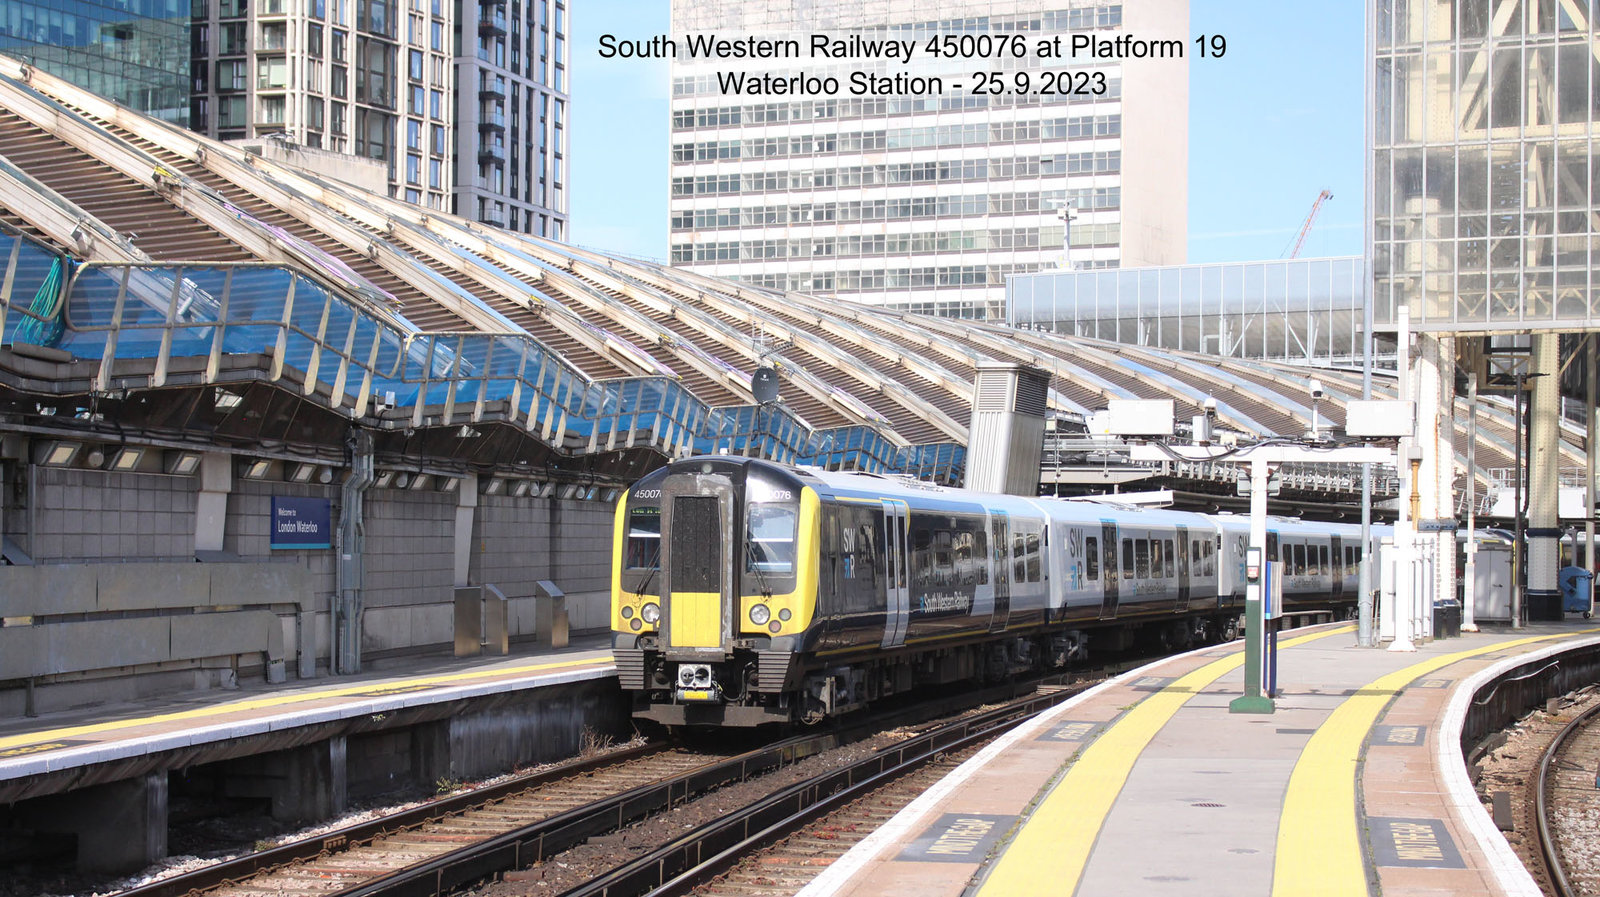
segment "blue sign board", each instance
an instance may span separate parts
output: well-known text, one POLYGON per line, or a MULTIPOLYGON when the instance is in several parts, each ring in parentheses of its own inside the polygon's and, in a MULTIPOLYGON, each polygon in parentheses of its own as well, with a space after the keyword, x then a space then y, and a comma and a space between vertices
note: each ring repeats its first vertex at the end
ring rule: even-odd
POLYGON ((325 498, 274 496, 271 503, 270 549, 324 549, 332 546, 331 521, 331 501, 325 498))

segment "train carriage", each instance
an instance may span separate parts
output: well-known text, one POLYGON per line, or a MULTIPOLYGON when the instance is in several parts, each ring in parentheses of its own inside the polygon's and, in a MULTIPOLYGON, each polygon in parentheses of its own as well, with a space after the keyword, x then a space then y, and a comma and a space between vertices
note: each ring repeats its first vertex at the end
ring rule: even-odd
MULTIPOLYGON (((671 725, 740 726, 829 718, 916 686, 974 679, 997 679, 1022 670, 1058 666, 1084 654, 1092 637, 1096 648, 1122 648, 1142 634, 1175 646, 1234 635, 1242 591, 1243 546, 1249 537, 1244 519, 1138 508, 1106 502, 993 495, 929 485, 900 477, 823 471, 725 455, 676 461, 637 482, 618 504, 612 584, 614 649, 622 688, 635 695, 635 715, 671 725)), ((1334 579, 1335 559, 1346 559, 1347 526, 1276 521, 1297 601, 1334 579)))

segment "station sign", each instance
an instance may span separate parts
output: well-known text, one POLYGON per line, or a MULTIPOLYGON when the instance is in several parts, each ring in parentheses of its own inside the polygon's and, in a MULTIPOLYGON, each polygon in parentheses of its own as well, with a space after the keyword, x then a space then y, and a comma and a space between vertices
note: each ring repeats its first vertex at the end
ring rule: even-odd
POLYGON ((331 500, 326 498, 291 496, 273 496, 271 500, 270 549, 325 549, 332 547, 331 500))

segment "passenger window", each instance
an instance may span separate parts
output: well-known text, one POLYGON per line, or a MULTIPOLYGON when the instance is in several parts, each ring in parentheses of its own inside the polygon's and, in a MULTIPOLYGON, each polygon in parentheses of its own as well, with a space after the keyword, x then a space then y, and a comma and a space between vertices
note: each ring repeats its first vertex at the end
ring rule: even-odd
POLYGON ((1174 540, 1165 540, 1166 550, 1165 575, 1170 578, 1176 576, 1175 563, 1174 540))
POLYGON ((1155 577, 1162 576, 1164 551, 1163 550, 1163 544, 1161 540, 1152 540, 1152 553, 1150 574, 1155 577))
POLYGON ((1036 533, 1028 533, 1027 538, 1027 565, 1028 581, 1035 583, 1042 581, 1042 574, 1040 550, 1040 536, 1036 533))
POLYGON ((1143 579, 1150 578, 1150 539, 1139 539, 1134 542, 1135 554, 1134 565, 1136 578, 1143 579))
POLYGON ((1293 546, 1294 552, 1294 564, 1296 575, 1304 575, 1306 571, 1306 561, 1305 546, 1301 544, 1293 546))
POLYGON ((1085 541, 1085 575, 1087 580, 1098 581, 1100 572, 1099 541, 1097 537, 1088 537, 1085 541))
POLYGON ((1209 542, 1203 544, 1204 552, 1204 575, 1209 576, 1216 576, 1214 545, 1209 542))
POLYGON ((1329 564, 1329 547, 1325 545, 1318 547, 1319 561, 1319 575, 1323 574, 1332 575, 1332 570, 1329 564))
POLYGON ((1132 539, 1122 539, 1122 570, 1124 579, 1132 579, 1134 576, 1134 551, 1132 539))

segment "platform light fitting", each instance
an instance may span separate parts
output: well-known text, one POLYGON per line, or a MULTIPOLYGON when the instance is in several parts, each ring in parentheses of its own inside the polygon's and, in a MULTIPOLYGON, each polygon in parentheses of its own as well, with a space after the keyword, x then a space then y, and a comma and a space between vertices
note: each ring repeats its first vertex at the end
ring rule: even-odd
POLYGON ((439 486, 439 490, 447 493, 456 491, 459 485, 459 477, 440 477, 441 481, 439 486))
POLYGON ((506 484, 506 480, 501 477, 492 477, 486 483, 484 490, 484 495, 496 495, 504 491, 506 484))
POLYGON ((202 457, 200 453, 183 451, 181 452, 168 452, 165 459, 165 469, 168 474, 182 476, 189 476, 194 474, 198 471, 202 457))
POLYGON ((309 483, 313 475, 316 471, 317 465, 302 463, 295 466, 289 478, 290 482, 301 483, 309 483))
POLYGON ((513 496, 518 497, 525 497, 529 495, 534 484, 532 480, 518 480, 515 484, 512 491, 513 496))
POLYGON ((396 488, 403 489, 408 487, 411 481, 411 475, 405 472, 401 472, 395 475, 393 483, 396 488))
POLYGON ((112 461, 110 469, 119 472, 130 472, 137 468, 145 453, 144 448, 124 447, 117 452, 112 461))
POLYGON ((98 447, 91 448, 86 458, 86 462, 89 467, 96 469, 100 469, 104 467, 106 460, 105 451, 98 447))
POLYGON ((431 478, 429 475, 419 473, 412 478, 409 488, 413 490, 422 490, 427 488, 431 478))
POLYGON ((72 465, 83 447, 81 443, 61 441, 56 441, 48 445, 41 463, 45 466, 56 467, 67 467, 72 465))
POLYGON ((466 439, 480 437, 481 432, 467 425, 462 425, 458 430, 456 434, 458 438, 466 439))
POLYGON ((248 462, 243 470, 242 475, 245 479, 250 479, 257 480, 265 478, 269 472, 271 467, 271 462, 265 459, 255 459, 248 462))
POLYGON ((214 390, 214 406, 217 410, 224 411, 237 407, 242 401, 242 397, 225 389, 219 387, 214 390))
POLYGON ((395 476, 395 472, 391 470, 386 470, 377 472, 373 485, 377 488, 387 488, 395 476))
POLYGON ((321 468, 318 474, 318 480, 323 484, 328 484, 332 482, 334 478, 334 472, 332 468, 326 466, 321 468))

